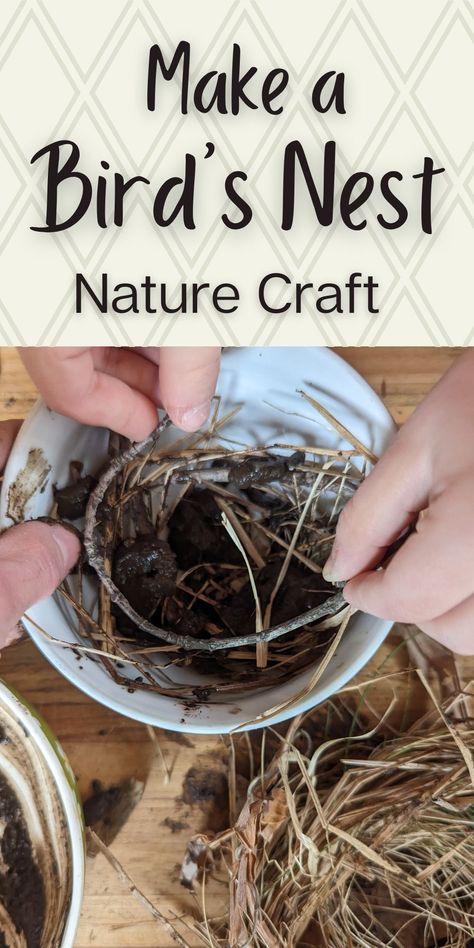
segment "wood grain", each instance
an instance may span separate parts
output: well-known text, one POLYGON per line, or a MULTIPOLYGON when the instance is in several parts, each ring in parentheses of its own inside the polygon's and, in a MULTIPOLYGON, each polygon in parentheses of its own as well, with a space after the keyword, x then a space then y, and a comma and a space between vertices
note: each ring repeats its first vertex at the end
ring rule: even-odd
MULTIPOLYGON (((358 370, 383 399, 397 423, 402 423, 411 413, 421 399, 444 373, 462 350, 453 348, 422 348, 342 348, 334 350, 358 370)), ((32 407, 37 396, 35 388, 24 369, 15 349, 2 347, 0 351, 0 419, 24 417, 32 407)))
MULTIPOLYGON (((40 710, 59 738, 74 768, 82 795, 88 796, 92 779, 100 779, 107 787, 130 775, 147 781, 143 798, 114 844, 114 852, 138 885, 167 914, 193 911, 193 898, 178 884, 178 869, 187 839, 194 832, 205 829, 210 816, 206 808, 185 804, 182 799, 184 778, 191 767, 219 768, 226 754, 224 741, 217 737, 181 736, 157 731, 161 754, 157 755, 146 728, 99 706, 69 684, 51 668, 27 640, 11 648, 2 655, 0 674, 40 710)), ((131 896, 101 855, 88 861, 86 889, 76 948, 171 948, 172 942, 131 896)), ((381 395, 398 424, 404 421, 457 355, 458 349, 345 349, 339 351, 381 395)), ((14 349, 1 349, 0 395, 0 419, 22 417, 29 411, 37 395, 14 349)), ((396 629, 365 672, 368 676, 384 662, 384 672, 395 670, 406 663, 405 647, 399 647, 400 631, 396 629)), ((401 705, 409 704, 412 717, 427 707, 427 698, 411 678, 401 678, 396 682, 401 705)), ((376 688, 371 695, 373 705, 383 711, 389 700, 391 688, 376 688)), ((474 663, 465 661, 465 676, 474 677, 474 663)))

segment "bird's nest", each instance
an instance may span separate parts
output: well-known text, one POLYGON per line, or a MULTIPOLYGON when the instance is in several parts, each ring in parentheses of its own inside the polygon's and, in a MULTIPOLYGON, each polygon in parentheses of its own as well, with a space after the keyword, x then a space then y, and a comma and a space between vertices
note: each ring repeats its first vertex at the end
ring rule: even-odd
POLYGON ((61 592, 78 617, 79 637, 77 649, 102 663, 114 680, 130 689, 143 689, 192 701, 212 701, 283 682, 312 666, 325 667, 346 627, 350 612, 341 592, 330 587, 322 578, 322 568, 330 550, 340 510, 364 478, 367 464, 375 460, 373 454, 311 397, 303 395, 350 446, 345 450, 329 449, 322 443, 300 445, 289 442, 253 447, 229 447, 224 437, 228 417, 219 418, 218 404, 208 432, 161 447, 160 436, 169 424, 165 417, 149 439, 133 446, 111 434, 108 464, 92 478, 72 463, 70 483, 56 488, 56 516, 75 521, 82 517, 85 555, 78 577, 66 581, 61 592), (98 602, 92 607, 83 587, 90 571, 98 581, 98 602))

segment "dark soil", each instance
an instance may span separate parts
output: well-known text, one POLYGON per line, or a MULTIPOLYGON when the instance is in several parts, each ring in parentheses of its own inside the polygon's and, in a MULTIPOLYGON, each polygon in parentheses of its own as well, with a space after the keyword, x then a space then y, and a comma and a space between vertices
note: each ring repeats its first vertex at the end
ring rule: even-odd
POLYGON ((146 618, 151 617, 164 597, 173 595, 176 583, 177 569, 175 557, 168 544, 151 534, 133 539, 129 538, 124 540, 115 552, 112 577, 115 583, 125 596, 134 609, 146 618))
MULTIPOLYGON (((168 542, 159 539, 152 531, 151 521, 144 521, 142 512, 139 525, 145 532, 121 541, 114 553, 112 575, 114 581, 136 611, 157 625, 179 633, 204 638, 208 635, 248 634, 255 629, 255 603, 240 553, 222 526, 221 513, 210 490, 196 487, 181 501, 169 522, 168 542), (212 604, 194 597, 209 574, 210 567, 218 591, 214 594, 212 604), (188 594, 176 588, 177 572, 194 569, 186 578, 188 594), (233 575, 244 577, 243 588, 234 593, 228 584, 233 575), (228 565, 240 568, 233 574, 227 569, 228 565)), ((285 582, 275 601, 272 612, 272 623, 282 622, 323 602, 331 590, 322 578, 297 563, 291 563, 285 582)), ((255 572, 262 607, 264 611, 270 597, 281 566, 281 557, 273 556, 264 568, 255 572)), ((137 630, 118 607, 112 606, 119 633, 129 635, 137 630)), ((198 661, 200 673, 213 672, 225 657, 225 653, 215 658, 204 657, 198 661)))
MULTIPOLYGON (((286 579, 275 600, 272 611, 272 624, 279 624, 324 602, 328 595, 329 587, 324 580, 302 565, 292 562, 288 570, 286 579)), ((255 626, 255 604, 249 582, 241 592, 229 598, 220 609, 220 614, 227 626, 242 634, 252 633, 255 626)), ((272 560, 258 572, 258 588, 263 612, 268 603, 278 577, 281 566, 281 560, 272 560)))
MULTIPOLYGON (((234 634, 238 635, 251 634, 255 629, 255 602, 240 552, 222 526, 221 512, 212 493, 204 488, 194 487, 183 499, 170 519, 168 543, 161 541, 150 533, 135 540, 125 540, 118 548, 114 556, 113 579, 137 611, 157 625, 179 633, 199 637, 234 634), (210 568, 214 582, 210 602, 195 597, 209 574, 210 568), (175 587, 177 571, 191 570, 185 580, 188 594, 175 587), (240 588, 233 591, 229 581, 234 577, 241 577, 240 588), (228 565, 239 568, 232 573, 228 565)), ((272 607, 272 624, 283 622, 324 602, 332 590, 323 578, 294 560, 272 607)), ((276 550, 262 569, 254 571, 263 613, 268 603, 281 567, 281 551, 276 550)), ((235 675, 235 661, 226 662, 226 652, 217 655, 194 658, 195 667, 203 674, 213 674, 218 667, 220 674, 235 675)), ((133 626, 118 608, 114 609, 118 630, 126 635, 134 631, 133 626)), ((241 477, 246 483, 252 472, 241 470, 241 477)), ((245 663, 239 663, 239 674, 246 678, 245 663)), ((255 663, 249 663, 248 673, 255 675, 255 663)), ((293 672, 298 670, 298 661, 294 661, 293 672)))
MULTIPOLYGON (((200 484, 189 485, 160 534, 151 512, 151 497, 146 488, 131 493, 117 512, 114 484, 102 502, 97 520, 107 560, 111 562, 112 579, 133 609, 159 629, 196 639, 244 637, 256 633, 256 605, 247 567, 240 550, 223 525, 218 486, 214 490, 200 484)), ((321 575, 293 556, 277 595, 271 600, 285 558, 285 547, 293 538, 297 515, 286 494, 267 486, 293 478, 293 471, 305 458, 299 454, 287 459, 248 460, 232 465, 225 493, 258 553, 252 557, 251 567, 263 619, 271 626, 279 625, 323 604, 334 591, 321 575), (250 511, 250 520, 243 521, 244 510, 250 511), (272 533, 284 544, 269 538, 272 533), (267 611, 272 601, 270 619, 267 611)), ((222 696, 254 687, 269 687, 293 677, 321 656, 334 636, 334 629, 314 631, 304 626, 273 642, 257 664, 255 646, 235 650, 230 646, 212 653, 204 648, 194 651, 171 651, 170 661, 178 667, 191 666, 208 681, 191 689, 185 700, 204 704, 218 691, 222 696)), ((161 645, 160 637, 143 632, 117 605, 112 603, 113 631, 129 640, 135 638, 139 650, 161 645)), ((62 513, 76 516, 94 479, 81 478, 55 494, 62 513)), ((316 528, 309 523, 300 533, 301 550, 311 559, 319 554, 316 528)), ((132 684, 124 678, 121 682, 130 691, 151 685, 141 675, 132 684)))
POLYGON ((91 476, 85 476, 75 483, 62 488, 54 488, 53 490, 58 509, 58 513, 60 518, 74 521, 84 516, 87 504, 90 494, 97 482, 95 478, 91 476))
MULTIPOLYGON (((0 820, 6 824, 1 843, 1 854, 3 865, 0 871, 0 898, 13 922, 18 933, 23 935, 28 948, 41 948, 46 906, 44 885, 37 865, 35 861, 30 838, 16 795, 3 777, 0 777, 0 820)), ((6 944, 5 939, 0 935, 0 947, 6 944)))
POLYGON ((222 527, 221 512, 211 492, 205 489, 195 488, 183 498, 169 522, 169 544, 176 555, 180 569, 187 569, 201 563, 209 563, 242 565, 242 558, 234 543, 222 527))

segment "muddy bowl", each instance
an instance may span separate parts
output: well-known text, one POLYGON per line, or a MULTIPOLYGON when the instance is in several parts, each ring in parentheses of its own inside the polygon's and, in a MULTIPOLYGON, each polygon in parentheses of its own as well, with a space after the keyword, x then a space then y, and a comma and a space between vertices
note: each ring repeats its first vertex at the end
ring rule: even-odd
MULTIPOLYGON (((302 390, 312 395, 379 457, 394 434, 394 423, 379 397, 349 365, 328 349, 296 348, 234 349, 225 353, 218 388, 221 418, 237 405, 242 406, 221 432, 227 445, 269 445, 280 442, 302 445, 319 443, 331 449, 352 447, 298 394, 302 390)), ((323 702, 353 678, 373 656, 391 629, 391 623, 363 614, 354 615, 338 648, 313 690, 291 703, 291 699, 305 691, 316 669, 308 668, 283 684, 205 703, 193 703, 133 687, 114 681, 94 656, 81 655, 55 642, 78 643, 77 617, 57 595, 35 605, 24 619, 25 626, 40 650, 59 672, 91 697, 122 714, 156 727, 199 733, 226 733, 239 728, 251 729, 262 726, 261 715, 278 705, 288 705, 264 721, 272 725, 323 702)), ((0 507, 0 526, 12 525, 8 515, 8 499, 19 478, 24 490, 19 519, 48 515, 53 505, 53 485, 68 484, 70 461, 82 461, 84 473, 97 473, 107 456, 108 433, 104 430, 88 427, 54 413, 40 401, 26 420, 18 436, 6 469, 0 507)), ((206 676, 184 668, 172 668, 170 675, 175 683, 190 683, 205 690, 206 676)), ((164 434, 161 447, 176 440, 177 431, 169 428, 164 434)))
POLYGON ((35 710, 5 682, 0 681, 0 828, 2 851, 0 870, 0 940, 11 948, 37 946, 41 948, 73 948, 82 905, 85 867, 85 853, 82 808, 71 768, 56 738, 35 710))

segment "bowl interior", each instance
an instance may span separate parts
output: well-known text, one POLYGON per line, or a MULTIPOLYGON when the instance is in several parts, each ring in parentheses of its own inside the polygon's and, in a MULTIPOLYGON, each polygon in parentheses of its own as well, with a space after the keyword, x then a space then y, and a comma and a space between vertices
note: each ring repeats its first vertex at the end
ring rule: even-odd
POLYGON ((54 782, 62 810, 61 825, 67 828, 70 846, 71 896, 61 942, 61 948, 73 948, 81 911, 85 876, 85 851, 82 807, 71 767, 55 736, 33 707, 28 705, 20 695, 5 682, 0 681, 0 701, 3 713, 10 715, 20 724, 25 737, 25 748, 29 741, 34 746, 34 753, 38 754, 54 782))
MULTIPOLYGON (((393 422, 379 398, 354 370, 328 349, 293 349, 235 350, 224 354, 218 392, 221 397, 221 416, 240 403, 241 409, 222 431, 227 443, 243 446, 289 441, 293 444, 321 443, 330 448, 350 447, 298 394, 298 389, 314 394, 344 425, 377 454, 382 452, 394 430, 393 422)), ((100 664, 83 654, 78 658, 73 651, 47 641, 36 625, 61 641, 76 643, 76 621, 57 597, 50 597, 29 610, 25 625, 43 654, 73 683, 95 699, 122 713, 155 726, 198 732, 226 732, 252 721, 269 708, 285 702, 304 688, 314 670, 306 670, 283 685, 192 708, 180 699, 137 690, 133 693, 110 678, 100 664)), ((23 512, 26 519, 47 514, 52 509, 52 485, 68 483, 70 460, 82 461, 86 472, 95 472, 107 455, 107 435, 104 430, 86 427, 52 412, 39 402, 22 428, 7 465, 1 499, 0 520, 6 526, 8 487, 27 463, 31 449, 40 449, 50 469, 45 483, 33 493, 23 512)), ((356 674, 370 658, 387 635, 391 624, 369 616, 357 615, 352 619, 344 639, 313 692, 297 704, 267 720, 274 723, 323 701, 356 674)), ((165 433, 162 444, 171 443, 178 435, 171 429, 165 433)), ((186 681, 186 672, 178 669, 172 673, 175 680, 186 681)), ((198 676, 193 672, 193 683, 198 684, 198 676)))

